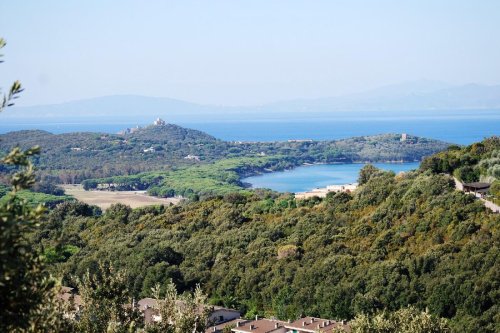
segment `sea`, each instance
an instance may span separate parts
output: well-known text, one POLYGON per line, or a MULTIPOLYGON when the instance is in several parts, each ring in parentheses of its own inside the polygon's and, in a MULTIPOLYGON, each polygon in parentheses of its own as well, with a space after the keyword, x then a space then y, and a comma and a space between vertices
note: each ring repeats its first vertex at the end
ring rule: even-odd
MULTIPOLYGON (((466 145, 480 141, 487 137, 500 134, 500 110, 497 115, 493 114, 486 117, 437 117, 433 118, 389 117, 328 118, 294 119, 289 120, 269 119, 263 119, 239 121, 210 121, 196 122, 188 121, 172 122, 178 125, 203 131, 219 139, 230 141, 279 141, 295 139, 334 140, 345 138, 386 133, 405 133, 462 145, 466 145)), ((17 123, 0 123, 0 133, 28 129, 36 129, 45 130, 55 134, 71 132, 92 132, 115 133, 128 127, 143 126, 150 125, 150 121, 142 123, 108 121, 106 122, 65 122, 53 123, 49 122, 17 123)))
MULTIPOLYGON (((319 164, 298 167, 290 170, 268 173, 242 179, 243 182, 251 184, 251 188, 266 188, 281 192, 290 192, 295 193, 308 191, 317 188, 324 188, 330 185, 335 185, 348 184, 356 182, 360 170, 365 164, 332 164, 330 165, 319 164)), ((418 161, 411 163, 376 163, 373 165, 381 169, 393 171, 396 173, 417 169, 419 165, 418 161)))

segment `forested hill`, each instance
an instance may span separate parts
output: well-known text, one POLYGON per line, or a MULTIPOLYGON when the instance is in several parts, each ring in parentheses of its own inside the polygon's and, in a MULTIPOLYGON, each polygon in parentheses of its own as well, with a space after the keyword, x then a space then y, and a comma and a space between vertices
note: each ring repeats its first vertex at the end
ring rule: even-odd
POLYGON ((401 141, 401 134, 390 134, 353 138, 335 141, 265 142, 226 142, 199 131, 169 124, 162 126, 151 126, 126 135, 95 133, 83 133, 53 134, 43 131, 19 131, 0 135, 0 154, 4 154, 17 145, 26 148, 36 145, 42 146, 42 154, 36 158, 35 163, 40 172, 58 177, 61 183, 78 182, 90 178, 135 174, 139 172, 169 170, 175 167, 211 163, 222 159, 263 156, 286 156, 296 164, 321 162, 326 163, 362 161, 415 161, 446 148, 449 144, 439 141, 409 136, 406 141, 401 141))
MULTIPOLYGON (((455 332, 497 332, 500 324, 498 291, 500 286, 499 238, 500 216, 489 211, 474 196, 455 190, 453 180, 450 176, 426 166, 416 171, 398 175, 366 166, 360 176, 360 187, 353 193, 330 194, 324 199, 296 200, 292 196, 257 190, 244 194, 234 193, 173 207, 152 207, 134 210, 122 205, 113 206, 100 216, 93 207, 77 203, 65 203, 52 210, 32 242, 42 245, 53 273, 61 276, 66 284, 73 286, 71 276, 84 274, 87 269, 94 270, 97 261, 108 260, 119 270, 125 271, 134 297, 148 296, 153 285, 172 279, 181 290, 189 290, 199 282, 214 303, 239 308, 249 317, 258 315, 275 316, 284 320, 306 315, 328 318, 350 319, 357 313, 369 313, 384 309, 391 311, 411 305, 449 319, 455 332)), ((449 154, 460 157, 461 152, 479 160, 489 159, 500 150, 500 141, 493 139, 462 150, 453 147, 445 153, 431 157, 429 161, 442 160, 449 154)))

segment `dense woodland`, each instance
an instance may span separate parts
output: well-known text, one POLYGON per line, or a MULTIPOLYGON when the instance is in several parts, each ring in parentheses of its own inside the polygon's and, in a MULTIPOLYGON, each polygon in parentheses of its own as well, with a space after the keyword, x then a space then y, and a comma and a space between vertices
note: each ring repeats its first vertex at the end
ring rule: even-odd
POLYGON ((440 317, 448 318, 455 332, 496 332, 500 324, 498 291, 500 286, 499 241, 500 216, 491 212, 472 196, 455 190, 452 177, 433 167, 437 160, 443 161, 449 156, 470 155, 478 165, 499 153, 500 145, 497 137, 462 149, 453 147, 424 161, 420 170, 400 175, 366 166, 360 174, 360 188, 353 194, 330 194, 327 198, 298 201, 289 195, 266 191, 234 193, 172 207, 156 206, 134 210, 122 205, 115 205, 102 214, 99 209, 77 202, 66 202, 51 210, 32 240, 43 252, 52 272, 70 286, 74 284, 72 276, 79 276, 96 268, 99 261, 108 261, 127 274, 127 285, 133 297, 147 296, 157 281, 163 284, 171 278, 181 290, 192 290, 198 282, 209 295, 211 302, 241 309, 248 317, 258 314, 286 319, 304 315, 349 319, 360 313, 370 314, 382 309, 393 311, 411 305, 440 317))
MULTIPOLYGON (((36 130, 11 132, 0 136, 0 157, 16 146, 26 149, 39 144, 43 151, 33 160, 38 169, 39 178, 56 183, 79 183, 85 179, 129 175, 150 171, 172 170, 181 167, 203 164, 208 164, 224 159, 269 156, 287 156, 296 165, 304 163, 323 163, 369 161, 373 162, 388 161, 415 161, 446 148, 448 144, 439 141, 409 136, 407 141, 400 142, 401 135, 395 134, 361 137, 332 141, 296 142, 228 142, 219 140, 202 132, 170 124, 162 126, 150 126, 128 135, 93 133, 71 133, 54 135, 48 132, 36 130), (189 155, 198 157, 199 159, 187 159, 189 155)), ((0 172, 4 174, 10 170, 4 166, 0 166, 0 172)))

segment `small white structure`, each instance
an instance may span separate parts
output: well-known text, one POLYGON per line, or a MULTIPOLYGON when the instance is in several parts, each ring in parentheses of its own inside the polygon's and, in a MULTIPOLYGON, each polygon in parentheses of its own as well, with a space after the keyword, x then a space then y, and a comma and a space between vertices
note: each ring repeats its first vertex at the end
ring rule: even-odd
POLYGON ((306 199, 314 197, 318 197, 322 198, 326 197, 328 193, 333 192, 345 192, 349 193, 354 191, 358 187, 358 183, 350 183, 352 184, 336 185, 330 185, 325 188, 317 188, 310 191, 304 192, 299 192, 295 194, 295 199, 306 199))
POLYGON ((357 188, 358 184, 356 183, 350 183, 352 184, 336 185, 331 185, 327 186, 327 191, 330 192, 351 192, 355 190, 357 188))
POLYGON ((155 152, 155 148, 153 147, 149 147, 151 148, 144 149, 143 152, 146 153, 153 153, 155 152))
POLYGON ((407 134, 406 133, 402 133, 400 141, 403 142, 407 140, 407 134))
POLYGON ((153 123, 153 125, 158 126, 162 126, 166 125, 166 122, 160 118, 157 118, 153 123))
POLYGON ((189 160, 191 160, 200 161, 200 157, 196 155, 192 155, 190 154, 186 156, 185 155, 184 159, 189 160))

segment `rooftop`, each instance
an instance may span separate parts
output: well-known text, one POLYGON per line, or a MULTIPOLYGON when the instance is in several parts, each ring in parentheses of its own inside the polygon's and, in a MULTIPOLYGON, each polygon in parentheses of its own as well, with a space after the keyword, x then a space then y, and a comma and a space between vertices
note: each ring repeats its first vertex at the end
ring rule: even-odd
POLYGON ((465 187, 468 187, 480 189, 489 188, 491 184, 490 183, 480 182, 473 182, 469 183, 463 183, 464 188, 465 187))
POLYGON ((312 317, 305 317, 297 320, 291 323, 286 323, 284 327, 295 329, 304 332, 319 332, 317 331, 326 332, 330 332, 336 328, 342 328, 349 332, 349 327, 345 322, 341 321, 342 322, 331 320, 312 317))
POLYGON ((239 324, 240 325, 243 323, 248 322, 248 320, 242 319, 235 319, 217 325, 208 327, 205 331, 205 333, 220 333, 226 326, 235 327, 239 324))
POLYGON ((269 319, 259 319, 255 320, 242 322, 231 330, 234 332, 257 333, 266 333, 274 331, 278 332, 281 331, 285 332, 284 325, 285 327, 285 322, 277 320, 269 319))

